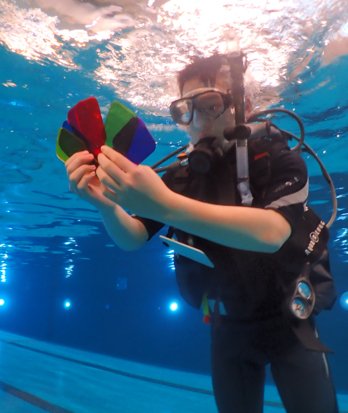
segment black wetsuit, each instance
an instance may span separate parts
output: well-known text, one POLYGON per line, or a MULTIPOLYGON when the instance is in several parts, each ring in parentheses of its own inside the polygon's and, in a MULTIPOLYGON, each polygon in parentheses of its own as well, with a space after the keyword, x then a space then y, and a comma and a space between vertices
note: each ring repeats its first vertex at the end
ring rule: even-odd
MULTIPOLYGON (((270 364, 273 376, 287 413, 337 413, 336 396, 329 372, 326 356, 323 352, 313 350, 306 340, 295 334, 293 327, 297 323, 284 313, 285 294, 282 282, 293 276, 296 270, 291 259, 291 243, 287 242, 276 254, 266 254, 228 248, 174 229, 178 240, 200 248, 211 258, 216 267, 212 269, 177 255, 175 261, 179 288, 183 296, 193 306, 200 307, 203 294, 207 294, 210 301, 212 313, 212 370, 213 386, 219 413, 260 413, 263 409, 263 394, 266 364, 270 364)), ((271 142, 255 141, 249 150, 250 178, 254 199, 252 207, 276 209, 289 223, 293 233, 301 222, 308 193, 307 170, 301 157, 289 149, 282 139, 277 137, 271 142)), ((236 186, 235 150, 231 150, 228 154, 215 163, 210 173, 205 175, 194 173, 187 165, 169 170, 163 178, 164 182, 174 191, 205 202, 227 205, 240 205, 241 201, 236 186)), ((138 218, 144 223, 150 238, 164 225, 151 220, 138 218)), ((312 318, 310 329, 314 337, 315 331, 314 322, 312 318)))

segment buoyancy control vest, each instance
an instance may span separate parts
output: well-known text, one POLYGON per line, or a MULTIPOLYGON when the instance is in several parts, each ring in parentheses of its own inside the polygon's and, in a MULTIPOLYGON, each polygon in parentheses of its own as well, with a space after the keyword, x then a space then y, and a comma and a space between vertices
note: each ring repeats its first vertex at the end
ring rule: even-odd
MULTIPOLYGON (((190 305, 199 308, 204 294, 223 301, 230 317, 242 320, 266 317, 283 311, 287 313, 298 279, 308 279, 315 293, 315 301, 312 310, 315 314, 322 310, 331 308, 335 300, 336 296, 333 280, 331 276, 327 246, 328 231, 325 225, 312 209, 306 208, 301 219, 289 239, 277 253, 269 254, 246 251, 226 247, 186 233, 176 229, 169 230, 179 241, 203 250, 214 263, 215 268, 210 268, 182 256, 175 256, 176 275, 179 289, 183 297, 190 305)), ((241 205, 241 199, 236 187, 237 178, 235 149, 233 145, 224 153, 218 152, 217 162, 212 162, 211 169, 207 175, 195 171, 188 165, 181 165, 167 172, 165 182, 174 191, 197 200, 222 205, 241 205)), ((264 206, 264 197, 271 178, 272 163, 282 151, 289 151, 287 139, 281 131, 272 127, 271 130, 249 140, 249 164, 251 192, 254 198, 252 206, 259 207, 264 206)))

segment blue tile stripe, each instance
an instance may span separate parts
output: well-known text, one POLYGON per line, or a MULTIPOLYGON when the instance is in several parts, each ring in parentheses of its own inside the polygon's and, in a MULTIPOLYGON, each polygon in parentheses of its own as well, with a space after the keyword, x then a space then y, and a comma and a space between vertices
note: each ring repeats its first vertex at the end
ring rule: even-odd
POLYGON ((41 409, 41 410, 52 413, 74 413, 71 411, 51 403, 43 399, 32 394, 15 387, 3 381, 0 381, 0 388, 5 392, 30 404, 41 409))

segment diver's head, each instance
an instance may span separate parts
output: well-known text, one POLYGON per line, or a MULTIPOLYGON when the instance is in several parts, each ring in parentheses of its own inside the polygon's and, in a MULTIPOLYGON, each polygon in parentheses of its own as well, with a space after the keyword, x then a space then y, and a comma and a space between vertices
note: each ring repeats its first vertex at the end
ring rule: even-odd
MULTIPOLYGON (((189 134, 194 145, 201 139, 207 137, 224 138, 224 129, 235 126, 235 106, 236 102, 235 89, 235 67, 232 68, 230 56, 226 55, 216 54, 207 58, 197 58, 190 64, 183 69, 178 75, 178 82, 181 98, 173 102, 170 107, 170 111, 174 121, 179 124, 184 126, 189 134)), ((247 96, 245 108, 246 114, 250 112, 251 106, 247 96)), ((242 80, 244 73, 239 73, 242 80)), ((244 90, 242 98, 244 102, 244 90)))

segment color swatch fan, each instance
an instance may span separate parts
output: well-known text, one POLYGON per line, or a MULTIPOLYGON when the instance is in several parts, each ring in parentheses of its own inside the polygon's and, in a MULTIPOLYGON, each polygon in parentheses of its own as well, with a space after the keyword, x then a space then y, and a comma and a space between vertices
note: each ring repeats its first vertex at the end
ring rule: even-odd
POLYGON ((59 130, 56 145, 56 153, 59 159, 64 162, 75 153, 80 151, 87 150, 97 156, 100 152, 100 147, 105 144, 113 148, 135 163, 139 164, 151 154, 155 149, 156 145, 154 140, 141 119, 137 117, 135 113, 119 102, 112 102, 104 125, 98 102, 93 96, 79 102, 69 110, 67 119, 59 130))

